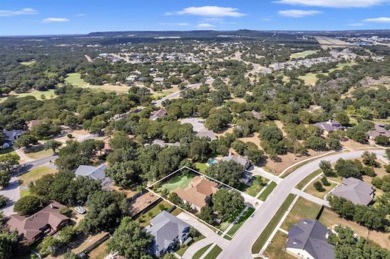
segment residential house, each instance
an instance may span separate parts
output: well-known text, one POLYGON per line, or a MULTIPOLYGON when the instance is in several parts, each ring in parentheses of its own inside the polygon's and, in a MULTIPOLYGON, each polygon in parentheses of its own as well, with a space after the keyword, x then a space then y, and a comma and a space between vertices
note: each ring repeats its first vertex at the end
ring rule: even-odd
POLYGON ((160 139, 155 139, 157 140, 153 140, 152 145, 157 145, 163 148, 168 147, 174 146, 179 147, 180 145, 180 143, 178 142, 172 143, 168 143, 160 139))
POLYGON ((60 213, 60 210, 66 207, 54 201, 39 211, 34 214, 30 216, 22 216, 17 214, 11 215, 9 221, 8 219, 7 225, 11 231, 18 231, 20 239, 25 242, 29 245, 39 240, 47 235, 53 235, 58 231, 64 226, 69 223, 70 219, 66 216, 60 213))
POLYGON ((110 178, 106 177, 105 173, 105 169, 108 167, 104 164, 101 165, 97 167, 86 165, 81 165, 76 169, 75 174, 77 176, 82 176, 90 178, 90 179, 102 181, 102 187, 105 189, 109 189, 111 185, 112 182, 110 178))
POLYGON ((13 143, 26 131, 20 130, 8 130, 4 129, 2 133, 0 132, 4 136, 3 143, 0 143, 0 149, 4 149, 8 148, 13 145, 13 143))
POLYGON ((188 186, 183 189, 176 189, 174 192, 185 202, 191 205, 192 209, 199 211, 209 202, 212 195, 218 191, 218 184, 215 182, 209 180, 204 177, 200 176, 195 176, 192 180, 188 186))
POLYGON ((249 161, 245 158, 240 156, 229 154, 229 156, 226 156, 221 159, 221 161, 233 161, 243 166, 244 170, 242 176, 243 177, 239 180, 243 183, 247 185, 249 185, 253 179, 253 174, 247 171, 246 171, 250 166, 251 165, 249 161))
POLYGON ((288 240, 285 245, 286 251, 291 254, 298 258, 311 259, 335 259, 334 246, 328 243, 327 240, 329 233, 328 229, 316 220, 305 219, 301 219, 298 223, 291 228, 288 234, 288 240))
POLYGON ((369 131, 367 134, 370 139, 374 139, 379 136, 383 136, 390 137, 390 130, 386 130, 385 125, 381 124, 375 123, 374 129, 369 131))
POLYGON ((167 251, 174 247, 178 243, 182 244, 188 237, 190 229, 189 225, 166 211, 163 211, 151 220, 151 226, 147 230, 154 238, 153 243, 151 249, 152 254, 159 256, 163 255, 167 251))
POLYGON ((345 128, 338 122, 334 120, 328 120, 330 121, 316 123, 315 126, 320 129, 324 130, 325 132, 330 133, 339 130, 344 130, 345 128))
POLYGON ((166 116, 167 115, 167 111, 164 109, 162 108, 158 110, 153 112, 150 117, 151 120, 155 120, 160 119, 166 116))
POLYGON ((343 178, 342 184, 338 186, 332 191, 332 195, 346 199, 350 201, 356 205, 367 205, 371 203, 374 197, 374 193, 375 191, 372 185, 355 178, 351 177, 349 178, 343 178))

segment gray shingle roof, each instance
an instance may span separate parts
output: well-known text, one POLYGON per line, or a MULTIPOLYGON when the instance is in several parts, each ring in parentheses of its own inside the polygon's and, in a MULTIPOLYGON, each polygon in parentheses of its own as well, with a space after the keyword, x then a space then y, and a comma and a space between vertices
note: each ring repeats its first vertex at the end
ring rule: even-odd
POLYGON ((342 184, 335 188, 332 194, 338 197, 341 197, 346 199, 357 205, 368 205, 373 199, 374 189, 372 185, 355 178, 351 177, 349 178, 343 178, 342 184))
POLYGON ((302 249, 317 259, 335 259, 334 246, 329 244, 327 241, 327 235, 329 232, 323 225, 316 220, 301 219, 297 225, 293 226, 290 230, 288 234, 288 240, 286 244, 286 248, 302 249))
POLYGON ((107 167, 105 164, 103 164, 97 167, 84 165, 80 165, 75 172, 76 175, 79 176, 83 176, 88 177, 95 180, 103 180, 107 177, 105 177, 105 172, 104 172, 107 167))
POLYGON ((249 163, 249 161, 245 158, 240 156, 230 155, 228 156, 226 156, 222 158, 222 161, 233 161, 241 165, 246 169, 248 167, 249 163))
POLYGON ((155 252, 159 253, 159 251, 164 251, 169 248, 176 238, 182 242, 184 241, 183 235, 188 236, 186 235, 189 231, 190 226, 184 222, 173 215, 165 211, 163 211, 151 220, 151 226, 148 230, 154 237, 154 244, 153 244, 155 252))
POLYGON ((315 126, 319 128, 328 132, 332 132, 338 130, 342 130, 345 128, 337 121, 331 120, 329 121, 316 123, 315 126))

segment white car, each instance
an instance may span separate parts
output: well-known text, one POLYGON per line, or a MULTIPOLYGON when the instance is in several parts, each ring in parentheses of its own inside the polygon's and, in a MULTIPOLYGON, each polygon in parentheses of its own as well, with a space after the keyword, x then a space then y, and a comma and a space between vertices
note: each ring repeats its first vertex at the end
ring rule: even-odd
POLYGON ((84 214, 86 211, 83 207, 79 206, 75 208, 76 212, 78 212, 80 214, 84 214))

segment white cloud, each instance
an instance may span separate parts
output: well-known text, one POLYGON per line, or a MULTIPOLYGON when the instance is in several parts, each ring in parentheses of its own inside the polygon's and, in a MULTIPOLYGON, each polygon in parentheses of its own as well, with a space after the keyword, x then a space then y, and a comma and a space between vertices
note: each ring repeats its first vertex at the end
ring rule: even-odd
POLYGON ((27 15, 31 15, 38 14, 38 11, 34 9, 30 8, 22 8, 24 9, 16 10, 0 10, 0 17, 9 17, 14 16, 27 15))
POLYGON ((191 15, 209 17, 240 17, 245 15, 246 14, 240 12, 237 8, 228 7, 210 6, 204 6, 200 7, 189 7, 177 12, 167 12, 166 15, 191 15))
POLYGON ((213 28, 215 27, 211 24, 207 23, 201 23, 197 25, 197 28, 204 29, 208 29, 213 28))
POLYGON ((43 20, 42 19, 42 23, 60 23, 69 22, 70 20, 66 18, 47 18, 43 20))
POLYGON ((376 18, 368 18, 363 20, 363 22, 376 23, 390 23, 390 17, 378 17, 376 18))
POLYGON ((280 15, 288 17, 299 18, 307 16, 310 16, 322 13, 320 11, 312 10, 282 10, 278 12, 280 15))
POLYGON ((368 7, 378 5, 385 3, 390 2, 389 0, 278 0, 277 3, 295 5, 311 6, 324 7, 344 8, 353 7, 368 7))

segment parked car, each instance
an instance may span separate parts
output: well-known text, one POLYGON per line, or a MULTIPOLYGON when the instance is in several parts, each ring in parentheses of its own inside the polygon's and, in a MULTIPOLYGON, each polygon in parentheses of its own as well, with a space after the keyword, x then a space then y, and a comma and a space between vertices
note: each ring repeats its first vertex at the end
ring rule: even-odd
POLYGON ((79 206, 75 208, 76 212, 78 212, 80 214, 84 214, 86 211, 83 207, 79 206))

